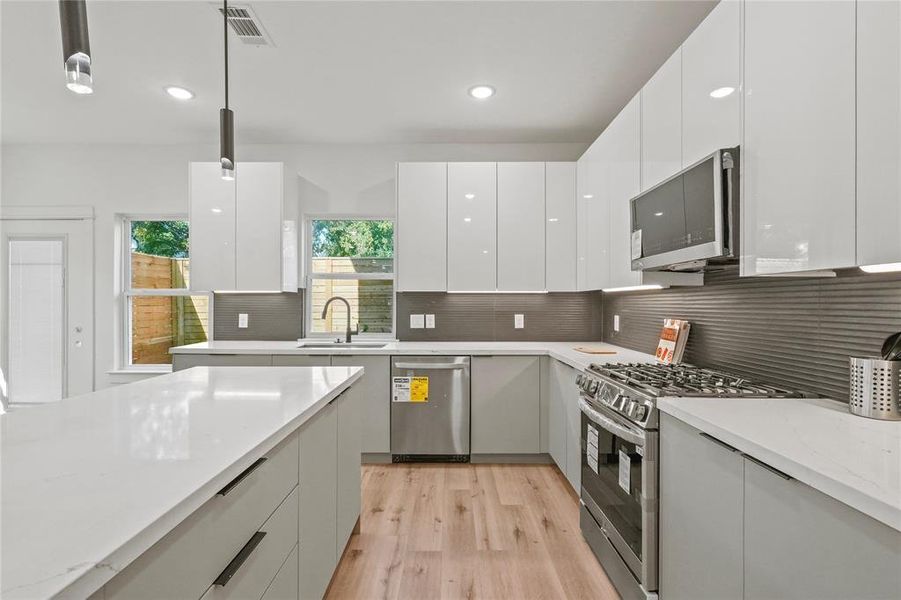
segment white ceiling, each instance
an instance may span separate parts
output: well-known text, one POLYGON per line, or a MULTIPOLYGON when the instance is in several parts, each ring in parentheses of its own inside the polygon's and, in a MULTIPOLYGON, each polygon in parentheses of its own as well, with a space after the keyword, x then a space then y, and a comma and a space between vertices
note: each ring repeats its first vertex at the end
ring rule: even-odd
MULTIPOLYGON (((497 2, 307 2, 249 1, 276 46, 255 48, 231 39, 231 100, 239 143, 528 142, 590 142, 711 9, 715 1, 497 2), (480 103, 468 97, 465 90, 479 82, 497 87, 496 97, 480 103)), ((2 1, 2 92, 0 110, 3 143, 199 143, 216 141, 222 94, 222 24, 214 5, 205 1, 157 1, 87 0, 95 85, 93 96, 77 96, 65 89, 57 2, 53 0, 2 1), (162 90, 166 84, 180 84, 196 92, 196 99, 186 103, 171 100, 162 90)))

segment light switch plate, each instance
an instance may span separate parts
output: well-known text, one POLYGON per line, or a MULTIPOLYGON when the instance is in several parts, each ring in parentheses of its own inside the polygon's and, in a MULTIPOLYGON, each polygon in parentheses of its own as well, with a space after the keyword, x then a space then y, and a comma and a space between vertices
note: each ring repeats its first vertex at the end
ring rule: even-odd
POLYGON ((426 314, 425 317, 425 327, 429 329, 434 329, 435 327, 435 315, 433 314, 426 314))
POLYGON ((524 314, 514 314, 514 329, 524 329, 524 314))
POLYGON ((248 328, 249 322, 248 313, 239 313, 238 318, 238 328, 248 328))
POLYGON ((410 314, 410 329, 420 329, 424 328, 424 314, 410 314))
POLYGON ((615 314, 614 317, 613 322, 613 326, 614 332, 619 332, 620 330, 620 319, 618 314, 615 314))

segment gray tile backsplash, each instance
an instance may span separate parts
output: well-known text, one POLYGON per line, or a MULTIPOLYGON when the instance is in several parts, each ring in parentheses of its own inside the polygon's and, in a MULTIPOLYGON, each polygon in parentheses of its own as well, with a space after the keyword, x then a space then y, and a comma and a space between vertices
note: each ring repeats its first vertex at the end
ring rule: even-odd
POLYGON ((249 294, 215 294, 213 306, 213 340, 295 340, 303 336, 303 292, 295 293, 249 294), (241 312, 248 314, 248 328, 238 328, 238 316, 241 312))
POLYGON ((459 294, 407 292, 397 294, 397 338, 404 341, 581 341, 600 340, 602 321, 602 298, 600 292, 532 294, 459 294), (410 329, 410 314, 435 314, 437 326, 433 329, 410 329), (514 314, 523 314, 525 328, 514 329, 514 314))
POLYGON ((654 352, 664 317, 681 318, 691 321, 692 326, 684 360, 699 365, 719 368, 764 381, 845 401, 848 396, 848 357, 877 355, 883 339, 892 332, 901 331, 901 275, 864 275, 856 270, 849 270, 834 278, 779 278, 768 277, 738 278, 736 270, 707 274, 704 287, 604 295, 604 341, 645 352, 654 352), (620 316, 620 332, 613 332, 613 317, 620 316))

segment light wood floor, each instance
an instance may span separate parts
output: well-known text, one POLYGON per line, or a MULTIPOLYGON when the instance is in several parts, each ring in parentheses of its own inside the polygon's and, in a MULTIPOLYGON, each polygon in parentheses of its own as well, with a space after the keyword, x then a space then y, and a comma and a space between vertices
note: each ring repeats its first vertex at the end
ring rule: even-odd
POLYGON ((483 599, 488 600, 567 599, 617 600, 617 593, 579 533, 578 500, 561 473, 551 465, 416 465, 372 465, 363 467, 363 496, 360 533, 354 534, 333 579, 327 600, 372 599, 483 599))

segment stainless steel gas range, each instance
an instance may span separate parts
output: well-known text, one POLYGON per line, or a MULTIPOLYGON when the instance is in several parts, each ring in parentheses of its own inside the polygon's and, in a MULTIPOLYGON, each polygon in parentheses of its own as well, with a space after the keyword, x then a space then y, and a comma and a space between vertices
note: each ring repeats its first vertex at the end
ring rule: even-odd
POLYGON ((624 600, 656 598, 658 571, 658 413, 655 402, 658 397, 797 397, 799 393, 753 382, 725 373, 684 364, 669 366, 650 364, 593 364, 576 379, 580 389, 581 429, 581 525, 582 533, 624 600))

